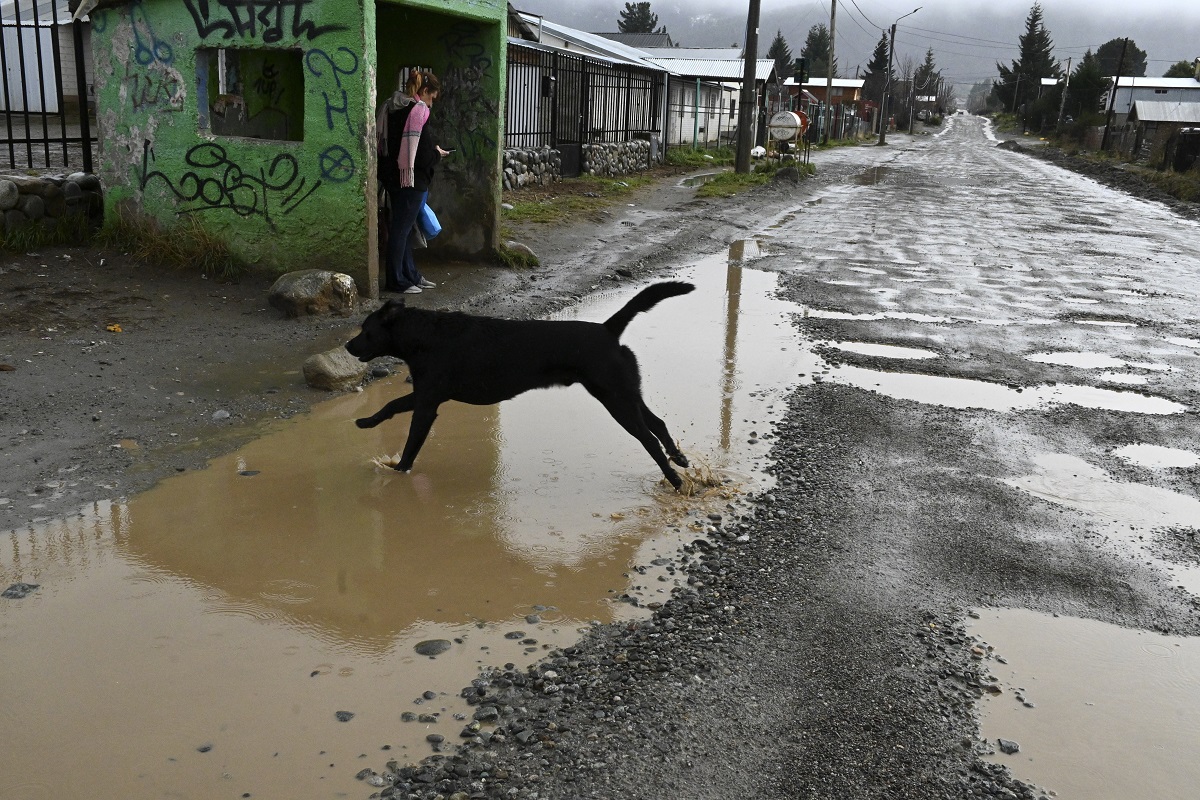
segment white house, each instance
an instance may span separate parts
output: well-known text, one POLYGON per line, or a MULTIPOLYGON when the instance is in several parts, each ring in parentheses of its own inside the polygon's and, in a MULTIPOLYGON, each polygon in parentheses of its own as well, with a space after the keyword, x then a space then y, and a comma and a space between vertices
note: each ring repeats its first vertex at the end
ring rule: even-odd
MULTIPOLYGON (((0 0, 0 50, 4 55, 4 70, 0 78, 0 111, 60 113, 58 89, 61 85, 63 103, 69 107, 79 105, 78 75, 71 13, 67 0, 50 2, 30 0, 0 0), (61 62, 56 66, 54 55, 56 39, 61 62)), ((85 82, 89 96, 92 88, 90 28, 85 24, 82 29, 85 82)))
MULTIPOLYGON (((1122 126, 1136 101, 1172 103, 1200 103, 1200 81, 1194 77, 1182 78, 1119 77, 1115 91, 1115 100, 1113 100, 1114 124, 1122 126)), ((1104 95, 1102 111, 1108 109, 1111 95, 1111 90, 1104 95)))

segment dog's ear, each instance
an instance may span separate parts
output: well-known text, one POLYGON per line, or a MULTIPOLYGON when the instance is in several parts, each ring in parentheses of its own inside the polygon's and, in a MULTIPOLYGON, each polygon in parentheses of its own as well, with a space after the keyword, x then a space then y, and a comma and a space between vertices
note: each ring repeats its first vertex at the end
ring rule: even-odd
POLYGON ((402 299, 389 299, 380 310, 381 316, 384 320, 391 320, 398 316, 404 310, 405 306, 404 300, 402 299))

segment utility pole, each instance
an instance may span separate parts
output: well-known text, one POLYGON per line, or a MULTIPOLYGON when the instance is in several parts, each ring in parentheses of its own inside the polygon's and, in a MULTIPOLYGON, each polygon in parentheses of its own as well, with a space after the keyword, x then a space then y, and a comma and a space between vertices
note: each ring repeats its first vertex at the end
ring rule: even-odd
POLYGON ((744 55, 744 69, 738 120, 738 143, 735 166, 735 173, 746 174, 750 173, 751 153, 757 126, 756 79, 758 30, 760 11, 760 0, 749 0, 744 55))
POLYGON ((1127 37, 1124 41, 1121 54, 1113 81, 1113 86, 1110 93, 1108 107, 1106 111, 1106 119, 1100 151, 1102 153, 1106 151, 1117 91, 1119 87, 1119 80, 1124 63, 1129 40, 1127 37))
POLYGON ((887 125, 887 107, 890 96, 892 68, 896 30, 898 21, 919 11, 923 7, 919 7, 900 17, 891 25, 889 48, 888 64, 883 99, 880 110, 880 120, 878 145, 884 145, 887 125))
POLYGON ((823 143, 828 145, 829 139, 831 110, 832 106, 832 81, 834 76, 835 66, 834 62, 836 23, 836 0, 831 0, 830 31, 830 40, 828 54, 825 106, 823 129, 823 143))
POLYGON ((1060 101, 1060 107, 1055 129, 1056 134, 1061 132, 1063 118, 1064 118, 1065 105, 1069 88, 1069 84, 1071 73, 1071 57, 1067 58, 1067 67, 1064 80, 1064 84, 1060 101))

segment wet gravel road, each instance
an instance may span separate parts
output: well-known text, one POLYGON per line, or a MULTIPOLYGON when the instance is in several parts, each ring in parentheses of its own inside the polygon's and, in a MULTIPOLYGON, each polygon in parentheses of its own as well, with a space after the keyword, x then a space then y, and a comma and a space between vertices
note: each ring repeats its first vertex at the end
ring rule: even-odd
POLYGON ((937 135, 880 148, 855 148, 822 155, 821 179, 805 185, 788 211, 749 230, 766 253, 752 266, 779 272, 781 293, 807 310, 794 323, 827 365, 796 388, 772 444, 776 485, 714 522, 714 532, 680 554, 688 584, 647 621, 595 628, 578 643, 535 666, 498 668, 463 691, 478 710, 456 754, 435 756, 416 767, 380 763, 362 773, 365 796, 540 798, 891 798, 1040 797, 1043 793, 983 759, 997 744, 980 740, 975 701, 995 687, 995 663, 963 627, 975 607, 1014 607, 1097 619, 1146 630, 1200 634, 1197 598, 1169 570, 1197 557, 1186 519, 1164 527, 1090 495, 1077 485, 1088 464, 1114 485, 1158 488, 1188 499, 1200 495, 1197 469, 1155 471, 1117 457, 1115 448, 1139 442, 1198 453, 1200 242, 1195 223, 1020 153, 999 148, 977 117, 953 117, 937 135), (933 357, 897 359, 851 342, 919 348, 933 357))

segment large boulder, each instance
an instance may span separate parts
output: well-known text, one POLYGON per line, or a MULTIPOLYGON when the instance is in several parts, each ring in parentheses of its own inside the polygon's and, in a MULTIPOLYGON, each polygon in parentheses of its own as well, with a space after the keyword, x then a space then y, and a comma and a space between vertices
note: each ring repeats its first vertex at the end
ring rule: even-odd
POLYGON ((312 269, 287 273, 276 280, 269 293, 269 304, 290 317, 331 313, 348 314, 354 310, 358 296, 355 282, 351 276, 326 270, 312 269))
POLYGON ((344 347, 340 346, 328 351, 311 356, 303 363, 303 373, 307 384, 315 388, 336 391, 343 391, 352 389, 359 385, 366 376, 368 365, 352 356, 344 347))
POLYGON ((0 179, 0 211, 7 211, 16 207, 19 197, 19 191, 17 185, 12 180, 0 179))

